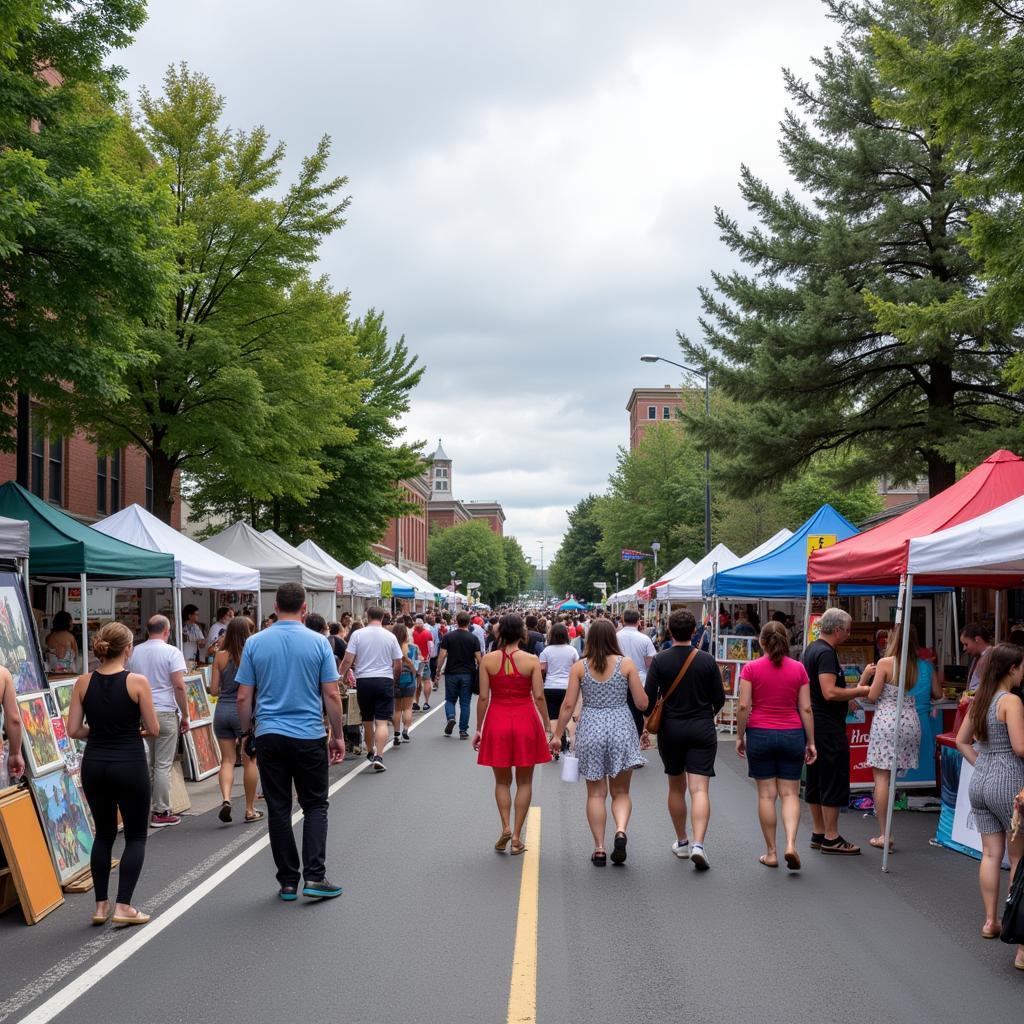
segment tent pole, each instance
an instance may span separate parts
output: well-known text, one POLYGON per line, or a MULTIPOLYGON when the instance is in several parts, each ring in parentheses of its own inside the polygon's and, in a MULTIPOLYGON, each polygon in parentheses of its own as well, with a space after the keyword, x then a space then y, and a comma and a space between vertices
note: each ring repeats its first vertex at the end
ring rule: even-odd
POLYGON ((995 593, 995 618, 994 641, 997 645, 1002 639, 1002 619, 1003 591, 997 589, 995 593))
POLYGON ((83 673, 88 673, 88 667, 89 637, 88 627, 87 574, 83 572, 80 576, 81 610, 82 618, 82 669, 83 673))
POLYGON ((806 587, 805 607, 803 637, 803 648, 806 649, 810 642, 809 635, 811 610, 812 596, 812 585, 809 580, 806 587))
POLYGON ((882 870, 888 872, 889 846, 896 790, 899 745, 898 741, 904 697, 904 691, 907 675, 907 663, 909 644, 910 610, 913 592, 913 573, 908 573, 901 582, 900 599, 897 610, 897 622, 902 626, 901 647, 899 665, 899 676, 897 682, 896 722, 892 757, 890 769, 890 781, 883 836, 882 870))
POLYGON ((953 627, 952 643, 955 656, 952 663, 959 666, 961 662, 961 654, 959 637, 959 633, 958 588, 954 588, 951 595, 953 627))
POLYGON ((256 629, 258 630, 262 628, 263 619, 262 612, 262 593, 259 587, 256 592, 257 602, 257 618, 256 629))
POLYGON ((180 590, 175 579, 172 586, 173 604, 173 608, 175 619, 175 630, 176 644, 179 650, 183 651, 183 638, 181 618, 181 601, 180 590))

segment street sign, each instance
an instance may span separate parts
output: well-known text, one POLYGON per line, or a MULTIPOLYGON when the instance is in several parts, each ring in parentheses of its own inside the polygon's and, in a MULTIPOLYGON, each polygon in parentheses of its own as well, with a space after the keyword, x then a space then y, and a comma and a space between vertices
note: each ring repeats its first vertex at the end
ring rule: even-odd
POLYGON ((481 582, 471 582, 467 584, 469 590, 478 590, 481 586, 481 582))
POLYGON ((651 557, 650 553, 631 549, 623 549, 621 552, 621 560, 626 561, 641 561, 651 557))
POLYGON ((822 550, 835 544, 839 541, 837 535, 833 534, 809 534, 807 537, 807 549, 808 557, 814 550, 822 550))
POLYGON ((608 584, 604 581, 594 581, 593 586, 597 589, 607 589, 608 584))

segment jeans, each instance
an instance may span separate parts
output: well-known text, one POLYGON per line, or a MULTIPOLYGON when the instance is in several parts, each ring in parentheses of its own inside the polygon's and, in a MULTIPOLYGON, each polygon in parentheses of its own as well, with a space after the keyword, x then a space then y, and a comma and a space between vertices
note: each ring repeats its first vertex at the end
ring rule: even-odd
POLYGON ((158 711, 157 716, 161 732, 155 737, 146 737, 150 781, 152 793, 152 811, 156 814, 170 814, 170 773, 178 746, 179 734, 179 719, 177 711, 158 711))
POLYGON ((472 678, 470 674, 456 673, 445 673, 445 712, 447 720, 451 721, 455 720, 456 702, 460 705, 459 727, 460 733, 468 732, 469 726, 472 695, 472 678))
POLYGON ((325 863, 328 822, 328 755, 326 738, 300 739, 272 733, 256 737, 256 755, 263 792, 267 806, 270 843, 277 870, 276 876, 280 885, 298 886, 300 878, 300 863, 291 820, 293 783, 303 815, 302 862, 301 875, 308 881, 321 881, 325 876, 325 863))

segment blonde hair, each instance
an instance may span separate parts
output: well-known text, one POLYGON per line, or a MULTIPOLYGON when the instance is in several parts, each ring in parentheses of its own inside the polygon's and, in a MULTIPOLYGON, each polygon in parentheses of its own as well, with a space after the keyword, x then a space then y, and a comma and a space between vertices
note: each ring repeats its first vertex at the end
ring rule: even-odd
POLYGON ((102 661, 108 660, 119 657, 133 645, 134 639, 132 631, 124 624, 117 622, 109 622, 100 628, 93 642, 93 653, 102 661))
MULTIPOLYGON (((919 649, 916 628, 911 622, 908 629, 908 644, 905 691, 910 691, 916 684, 919 672, 919 649)), ((900 670, 900 657, 902 652, 903 624, 901 623, 894 628, 890 634, 885 656, 894 658, 892 685, 898 685, 900 670)))

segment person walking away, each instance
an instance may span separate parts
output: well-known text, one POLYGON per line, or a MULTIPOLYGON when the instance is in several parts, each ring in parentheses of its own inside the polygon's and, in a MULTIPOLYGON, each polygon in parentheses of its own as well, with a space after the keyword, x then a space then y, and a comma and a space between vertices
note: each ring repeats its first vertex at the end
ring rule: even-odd
POLYGON ((432 643, 431 651, 432 651, 429 663, 431 677, 434 682, 435 687, 439 687, 439 676, 437 666, 440 648, 441 634, 434 612, 428 612, 425 620, 426 628, 430 631, 432 643))
POLYGON ((307 610, 305 589, 294 581, 278 586, 275 607, 279 619, 273 628, 246 639, 236 674, 238 715, 244 736, 255 734, 256 756, 262 790, 267 804, 269 839, 277 871, 280 900, 297 900, 300 879, 304 879, 303 896, 324 900, 341 895, 343 889, 327 880, 325 860, 328 825, 329 763, 342 763, 345 754, 342 707, 334 654, 325 636, 302 625, 307 610), (303 813, 302 870, 291 821, 293 787, 303 813), (325 706, 332 733, 328 742, 324 722, 325 706))
POLYGON ((417 702, 422 691, 423 697, 422 711, 430 710, 429 700, 432 690, 432 679, 430 666, 431 646, 433 638, 423 619, 418 617, 412 632, 412 640, 418 649, 416 684, 416 696, 417 702))
MULTIPOLYGON (((622 615, 623 625, 617 635, 617 641, 622 654, 630 659, 636 667, 642 683, 646 683, 647 672, 657 652, 653 640, 639 629, 640 615, 636 609, 627 609, 622 615)), ((643 716, 630 697, 628 703, 639 737, 643 732, 643 716)))
POLYGON ((523 620, 517 613, 504 615, 499 623, 500 648, 484 656, 480 662, 480 693, 477 704, 477 730, 472 745, 478 753, 478 764, 491 767, 495 777, 495 798, 503 830, 494 848, 502 853, 511 842, 510 852, 514 857, 526 851, 522 836, 532 796, 534 766, 551 761, 544 722, 546 711, 541 670, 538 658, 520 650, 526 638, 523 620), (514 824, 510 823, 513 807, 512 787, 513 770, 515 774, 514 824))
POLYGON ((70 673, 77 669, 79 652, 77 642, 71 631, 72 619, 67 611, 61 610, 54 614, 51 631, 45 639, 45 653, 48 662, 47 671, 54 673, 70 673))
MULTIPOLYGON (((96 902, 92 923, 100 926, 112 918, 114 925, 145 925, 151 918, 132 906, 132 899, 144 862, 149 820, 150 788, 146 749, 140 727, 152 738, 158 737, 161 727, 148 679, 126 667, 132 653, 133 634, 126 625, 114 622, 103 625, 96 635, 92 648, 100 666, 92 673, 79 676, 73 687, 67 731, 72 738, 87 741, 81 767, 81 782, 96 827, 90 862, 96 902), (117 835, 119 811, 124 831, 124 848, 118 869, 118 889, 112 915, 108 892, 112 850, 117 835)), ((172 735, 177 738, 177 721, 172 722, 172 735)))
MULTIPOLYGON (((211 672, 210 693, 217 697, 212 728, 222 754, 218 779, 222 797, 222 804, 219 814, 220 822, 229 823, 232 819, 231 796, 234 778, 236 744, 241 740, 243 732, 239 718, 237 704, 238 686, 236 676, 245 645, 254 630, 253 622, 246 617, 231 617, 219 642, 220 649, 215 655, 211 672)), ((263 812, 255 809, 258 770, 255 758, 246 754, 246 744, 242 743, 243 785, 246 823, 256 822, 264 817, 263 812)))
POLYGON ((147 623, 147 640, 131 651, 127 667, 131 673, 144 676, 149 683, 160 729, 150 733, 146 739, 152 800, 151 827, 160 828, 180 824, 181 818, 172 812, 170 802, 170 775, 178 744, 179 735, 187 732, 190 726, 185 675, 185 659, 181 651, 169 643, 170 623, 164 615, 154 615, 147 623))
MULTIPOLYGON (((668 628, 671 646, 656 655, 647 674, 646 694, 652 710, 660 696, 663 702, 657 748, 668 779, 668 810, 676 835, 671 851, 680 859, 690 858, 696 870, 708 871, 710 864, 705 845, 711 812, 709 785, 713 777, 718 744, 715 718, 726 701, 719 668, 711 655, 693 648, 692 640, 696 625, 695 616, 684 608, 669 615, 668 628), (687 836, 687 792, 690 799, 693 828, 692 849, 687 836)), ((649 743, 646 730, 642 742, 649 743)))
POLYGON ((527 653, 538 656, 545 646, 545 634, 539 630, 539 620, 537 616, 533 614, 527 614, 525 621, 525 625, 527 632, 527 638, 523 646, 523 650, 527 653))
POLYGON ((813 764, 816 757, 808 675, 802 663, 789 657, 789 633, 779 621, 769 621, 761 631, 759 642, 764 655, 743 665, 739 684, 736 749, 738 756, 747 758, 748 773, 757 786, 759 819, 766 845, 766 853, 758 859, 766 867, 778 867, 777 838, 777 800, 781 799, 785 841, 784 857, 787 868, 793 871, 801 870, 801 862, 796 846, 800 814, 799 785, 804 764, 813 764))
POLYGON ((637 707, 646 711, 647 699, 635 665, 620 653, 614 627, 608 619, 597 619, 588 633, 583 659, 572 666, 566 692, 550 745, 553 752, 559 749, 569 721, 582 695, 582 708, 575 736, 574 751, 579 760, 579 771, 587 783, 586 813, 595 844, 591 863, 603 867, 607 862, 604 840, 607 822, 607 798, 610 791, 615 834, 611 859, 614 865, 624 865, 627 854, 627 831, 632 809, 630 786, 633 769, 644 763, 639 741, 627 703, 627 694, 632 691, 637 707))
MULTIPOLYGON (((562 623, 557 623, 552 627, 548 643, 541 653, 539 659, 544 680, 544 693, 547 709, 550 731, 554 732, 566 694, 571 668, 579 659, 579 653, 569 644, 568 628, 562 623)), ((554 758, 558 761, 561 751, 569 747, 572 737, 567 722, 567 729, 562 738, 562 749, 554 753, 554 758)), ((575 722, 575 712, 569 722, 575 722)))
POLYGON ((851 616, 840 608, 827 608, 819 621, 820 637, 805 648, 801 661, 808 673, 817 759, 807 767, 805 795, 812 817, 811 848, 820 850, 822 854, 851 856, 860 854, 860 847, 844 839, 838 832, 839 810, 848 806, 850 798, 850 756, 846 725, 846 718, 850 701, 866 697, 870 688, 863 683, 848 688, 836 649, 850 633, 851 616))
MULTIPOLYGON (((7 734, 9 746, 7 764, 9 780, 25 775, 25 764, 22 752, 23 726, 16 698, 17 696, 12 675, 4 666, 0 665, 0 709, 2 709, 4 730, 7 734)), ((0 764, 3 759, 3 743, 0 737, 0 764)))
POLYGON ((408 743, 410 739, 409 732, 412 722, 413 701, 417 691, 418 665, 420 655, 419 648, 409 638, 407 628, 401 624, 394 627, 393 634, 403 654, 401 671, 398 681, 395 685, 395 707, 393 720, 394 746, 400 746, 403 741, 408 743))
POLYGON ((394 687, 401 677, 402 650, 394 635, 383 626, 385 611, 378 607, 369 607, 366 613, 367 622, 363 628, 350 634, 348 649, 342 664, 341 673, 344 678, 350 669, 354 669, 360 714, 362 718, 368 760, 378 774, 387 770, 382 755, 388 740, 388 729, 394 716, 394 687))
POLYGON ((200 664, 201 659, 205 660, 206 642, 206 636, 198 619, 199 608, 193 604, 188 604, 182 610, 182 651, 187 665, 193 668, 200 664))
POLYGON ((212 663, 214 657, 221 647, 228 623, 234 618, 234 610, 227 606, 220 606, 216 612, 216 620, 207 632, 206 639, 206 654, 212 663))
POLYGON ((437 677, 444 673, 445 685, 445 708, 446 722, 443 735, 450 737, 456 726, 456 703, 459 707, 459 730, 460 740, 468 740, 473 685, 482 657, 476 637, 469 630, 470 618, 468 612, 460 611, 456 617, 457 628, 447 632, 441 641, 437 667, 437 677))
MULTIPOLYGON (((896 750, 898 772, 918 767, 922 733, 921 720, 913 694, 922 675, 927 675, 930 683, 933 677, 933 665, 920 658, 916 628, 910 623, 908 634, 908 648, 904 700, 899 722, 896 715, 903 630, 902 624, 891 630, 885 656, 872 668, 868 666, 862 680, 869 683, 869 692, 866 699, 876 706, 870 730, 866 763, 873 769, 874 781, 873 802, 881 833, 869 839, 869 845, 879 849, 884 848, 884 825, 888 806, 893 754, 896 750)), ((893 849, 893 836, 889 834, 890 853, 893 849)))
MULTIPOLYGON (((982 834, 982 857, 979 869, 979 882, 986 917, 980 933, 987 939, 998 938, 1000 931, 999 908, 1001 865, 1005 852, 1009 855, 1011 880, 1024 850, 1024 832, 1010 838, 1014 801, 1024 786, 1024 706, 1019 698, 1009 691, 1020 685, 1024 671, 1024 650, 1011 644, 999 644, 989 650, 982 678, 968 713, 961 725, 956 738, 957 747, 974 769, 969 786, 971 809, 968 824, 982 834)), ((1024 947, 1018 947, 1015 965, 1024 971, 1024 947)))

